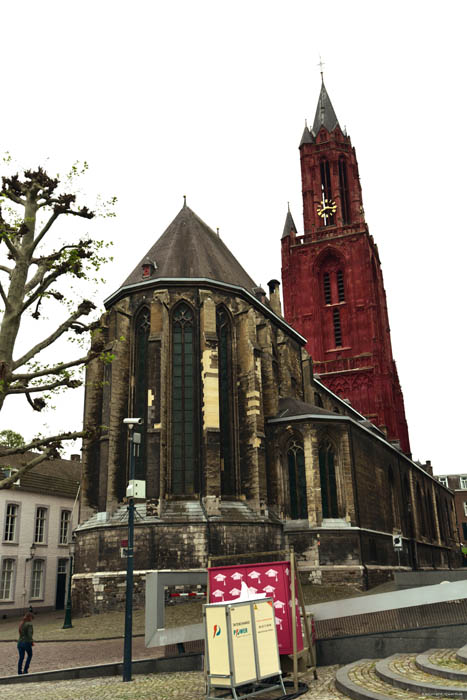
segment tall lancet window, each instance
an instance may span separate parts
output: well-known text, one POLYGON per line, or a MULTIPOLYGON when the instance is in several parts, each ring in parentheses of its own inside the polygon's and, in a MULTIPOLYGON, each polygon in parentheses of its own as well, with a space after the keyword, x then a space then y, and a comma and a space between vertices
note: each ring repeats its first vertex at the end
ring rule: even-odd
POLYGON ((339 167, 339 188, 341 200, 341 207, 343 222, 343 224, 347 224, 351 222, 350 211, 350 202, 348 186, 346 162, 344 158, 340 158, 338 163, 339 167))
POLYGON ((322 160, 320 163, 321 187, 321 203, 322 219, 325 226, 330 226, 335 224, 335 215, 334 213, 335 209, 332 194, 331 180, 330 165, 328 160, 322 160))
POLYGON ((334 449, 328 441, 319 448, 319 461, 321 489, 322 507, 322 518, 335 518, 339 517, 338 508, 336 475, 335 454, 334 449))
MULTIPOLYGON (((134 381, 134 396, 133 415, 143 419, 143 429, 141 432, 141 443, 138 453, 135 457, 135 479, 146 480, 146 430, 147 406, 148 382, 148 342, 150 327, 150 313, 148 307, 143 307, 138 313, 136 317, 135 326, 134 381)), ((134 431, 139 432, 138 426, 134 431)))
POLYGON ((290 515, 291 519, 305 519, 308 517, 306 492, 306 483, 304 453, 303 445, 294 438, 289 444, 287 452, 288 469, 289 477, 290 511, 290 515))
POLYGON ((221 469, 221 494, 227 496, 232 496, 236 495, 234 448, 234 421, 233 402, 232 361, 232 330, 230 316, 223 306, 217 308, 216 319, 219 348, 218 354, 219 360, 219 397, 220 419, 220 447, 221 469))
POLYGON ((171 487, 172 493, 179 495, 190 495, 198 491, 197 448, 198 444, 197 435, 198 416, 197 405, 197 383, 198 351, 194 310, 184 301, 175 308, 172 319, 172 472, 171 487))

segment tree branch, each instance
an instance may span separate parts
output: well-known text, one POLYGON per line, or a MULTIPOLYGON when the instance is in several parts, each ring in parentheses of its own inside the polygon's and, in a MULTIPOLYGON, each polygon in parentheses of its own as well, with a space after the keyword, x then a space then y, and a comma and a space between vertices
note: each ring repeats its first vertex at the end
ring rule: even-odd
POLYGON ((99 431, 95 429, 85 429, 85 430, 63 433, 45 438, 41 438, 34 440, 27 444, 19 447, 2 450, 1 457, 17 454, 24 454, 35 449, 42 448, 46 448, 44 451, 25 464, 14 474, 0 481, 0 490, 10 488, 24 474, 29 471, 43 461, 51 457, 64 440, 74 440, 83 437, 89 437, 99 431))
POLYGON ((30 387, 26 385, 21 385, 16 388, 9 386, 5 393, 6 395, 15 394, 27 394, 47 391, 51 391, 62 386, 66 386, 70 388, 76 388, 82 385, 82 380, 74 380, 69 377, 47 384, 30 387))
POLYGON ((8 299, 5 293, 3 286, 0 281, 0 295, 5 305, 5 308, 7 308, 9 304, 8 301, 8 299))
POLYGON ((18 381, 30 381, 33 379, 54 374, 58 374, 62 371, 81 364, 86 365, 99 354, 96 352, 89 352, 87 355, 70 362, 57 365, 51 368, 42 370, 28 374, 13 374, 11 377, 11 383, 18 381))
POLYGON ((13 271, 13 270, 5 266, 1 265, 0 266, 0 271, 4 271, 5 272, 10 276, 13 271))
POLYGON ((47 277, 43 278, 39 285, 33 294, 27 298, 23 305, 21 309, 21 314, 38 299, 48 288, 52 284, 63 274, 67 272, 66 270, 57 268, 47 277))
POLYGON ((9 251, 15 260, 17 259, 18 253, 17 249, 16 248, 8 237, 7 232, 4 232, 4 235, 0 235, 0 241, 3 241, 7 247, 9 251))
POLYGON ((32 251, 34 251, 47 233, 53 224, 58 218, 62 212, 54 210, 54 211, 48 220, 35 239, 32 247, 32 251))
POLYGON ((27 362, 38 353, 47 347, 67 331, 70 327, 80 316, 88 314, 95 307, 91 302, 84 300, 79 306, 77 310, 51 334, 32 348, 20 358, 12 364, 12 369, 13 371, 27 362))
POLYGON ((17 481, 26 473, 42 462, 46 460, 51 456, 55 449, 55 447, 50 447, 30 461, 25 464, 20 468, 9 476, 0 481, 0 489, 10 489, 14 484, 17 481))

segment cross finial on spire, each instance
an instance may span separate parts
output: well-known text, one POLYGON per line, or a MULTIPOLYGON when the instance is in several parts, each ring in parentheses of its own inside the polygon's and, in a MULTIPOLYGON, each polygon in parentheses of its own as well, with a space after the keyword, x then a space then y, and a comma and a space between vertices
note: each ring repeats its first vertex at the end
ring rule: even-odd
POLYGON ((323 69, 325 64, 324 63, 320 54, 319 59, 320 59, 318 64, 317 64, 320 68, 320 72, 322 81, 324 80, 323 77, 323 69))

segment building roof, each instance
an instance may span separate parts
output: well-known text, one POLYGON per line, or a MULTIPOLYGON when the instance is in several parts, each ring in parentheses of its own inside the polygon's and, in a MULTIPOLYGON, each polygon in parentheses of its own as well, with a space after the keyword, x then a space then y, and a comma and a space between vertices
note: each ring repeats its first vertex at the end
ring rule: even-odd
POLYGON ((290 210, 288 210, 287 214, 283 231, 282 238, 285 238, 289 236, 292 230, 296 233, 297 233, 297 229, 294 223, 293 217, 292 216, 290 210))
POLYGON ((305 125, 301 140, 299 146, 300 148, 303 144, 308 143, 313 143, 314 141, 313 137, 307 125, 305 125))
POLYGON ((337 414, 333 412, 313 404, 310 404, 294 398, 287 397, 279 399, 279 409, 276 418, 283 418, 313 415, 333 416, 333 418, 336 418, 337 414))
POLYGON ((149 260, 153 263, 154 269, 149 279, 154 281, 160 278, 171 279, 204 278, 239 286, 251 292, 258 286, 243 268, 219 236, 187 206, 185 205, 161 236, 145 255, 140 262, 123 283, 122 287, 143 282, 142 265, 149 260))
POLYGON ((336 126, 340 126, 323 81, 322 82, 321 88, 312 129, 312 132, 315 137, 323 125, 329 132, 333 131, 336 126))
MULTIPOLYGON (((20 486, 13 486, 14 490, 23 490, 70 498, 76 498, 81 476, 81 463, 76 461, 54 459, 52 460, 45 460, 20 478, 20 486)), ((9 467, 17 469, 38 455, 35 451, 6 456, 0 456, 0 473, 3 467, 9 467)))

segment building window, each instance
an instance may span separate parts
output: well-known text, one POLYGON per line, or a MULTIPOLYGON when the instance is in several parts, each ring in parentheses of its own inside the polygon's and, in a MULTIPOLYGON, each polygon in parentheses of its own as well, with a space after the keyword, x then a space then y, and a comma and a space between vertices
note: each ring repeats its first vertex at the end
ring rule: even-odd
POLYGON ((338 299, 339 302, 344 302, 345 300, 344 277, 343 272, 342 270, 338 270, 336 274, 337 285, 338 299))
POLYGON ((35 524, 34 537, 34 542, 40 544, 45 543, 46 539, 46 528, 47 512, 47 508, 42 507, 38 507, 36 510, 35 524))
MULTIPOLYGON (((320 162, 321 185, 321 192, 322 202, 323 200, 329 205, 332 201, 332 192, 329 160, 324 160, 320 162)), ((324 226, 330 226, 335 224, 335 215, 332 213, 323 216, 324 226)))
POLYGON ((287 453, 289 483, 290 505, 290 517, 293 519, 305 519, 308 517, 306 493, 306 483, 304 453, 303 446, 293 439, 288 448, 287 453))
POLYGON ((14 597, 13 592, 14 570, 15 560, 10 558, 4 558, 2 561, 1 573, 0 582, 0 599, 5 600, 9 600, 14 597))
POLYGON ((319 461, 322 507, 322 518, 335 518, 339 517, 338 509, 337 490, 335 455, 332 445, 329 442, 319 448, 319 461))
POLYGON ((423 535, 427 535, 427 531, 425 510, 422 498, 422 494, 421 489, 419 484, 417 482, 416 487, 416 505, 417 509, 420 528, 420 533, 423 535))
POLYGON ((331 304, 332 302, 331 289, 331 283, 330 274, 329 272, 325 272, 323 278, 323 286, 324 292, 325 304, 331 304))
POLYGON ((179 495, 195 493, 197 484, 197 461, 196 457, 197 443, 197 347, 195 331, 195 319, 193 310, 187 303, 180 303, 173 312, 172 331, 172 492, 179 495))
POLYGON ((438 482, 447 487, 448 487, 448 478, 446 477, 438 477, 438 482))
POLYGON ((31 598, 39 599, 43 597, 44 575, 44 560, 40 559, 34 559, 32 568, 31 589, 31 598))
POLYGON ((467 489, 467 476, 460 476, 460 488, 463 489, 467 489))
POLYGON ((467 516, 467 502, 464 502, 463 505, 464 511, 464 515, 467 516))
POLYGON ((333 316, 334 338, 336 347, 342 347, 342 335, 340 315, 340 310, 337 308, 333 308, 333 316))
POLYGON ((59 542, 61 545, 65 545, 69 543, 69 539, 71 520, 71 512, 66 510, 62 510, 60 518, 60 533, 59 542))
POLYGON ((466 522, 462 522, 463 538, 465 543, 466 540, 467 542, 467 524, 466 522))
POLYGON ((339 189, 341 200, 341 207, 343 222, 344 225, 350 223, 350 202, 349 198, 347 174, 346 163, 344 159, 340 158, 338 162, 339 176, 339 189))
POLYGON ((6 507, 6 513, 4 533, 4 542, 15 542, 17 534, 17 525, 19 508, 17 504, 8 503, 6 507))
POLYGON ((232 361, 232 332, 230 316, 224 307, 219 307, 216 312, 216 322, 218 339, 219 379, 220 438, 221 480, 221 494, 234 496, 236 492, 235 478, 234 439, 232 361))
MULTIPOLYGON (((146 424, 148 397, 147 374, 148 376, 148 341, 150 329, 150 313, 148 308, 144 307, 137 313, 135 325, 134 379, 135 377, 134 402, 134 407, 133 412, 136 417, 143 419, 143 428, 146 424)), ((136 428, 137 432, 141 431, 141 442, 134 459, 135 475, 135 479, 146 480, 146 429, 136 428)))
POLYGON ((315 392, 314 395, 314 400, 315 406, 319 407, 323 407, 323 402, 321 396, 318 392, 315 392))

